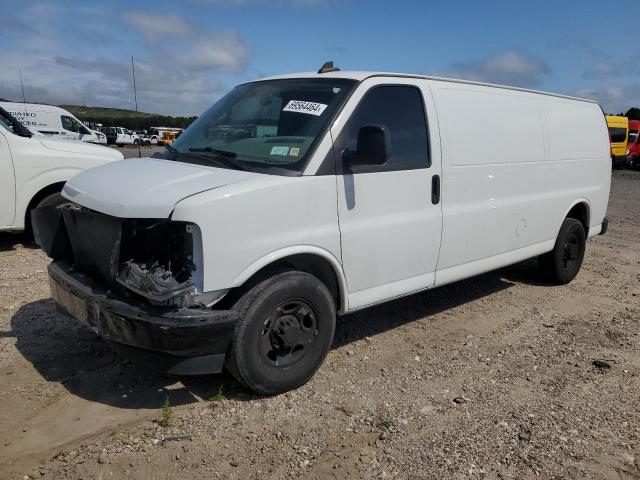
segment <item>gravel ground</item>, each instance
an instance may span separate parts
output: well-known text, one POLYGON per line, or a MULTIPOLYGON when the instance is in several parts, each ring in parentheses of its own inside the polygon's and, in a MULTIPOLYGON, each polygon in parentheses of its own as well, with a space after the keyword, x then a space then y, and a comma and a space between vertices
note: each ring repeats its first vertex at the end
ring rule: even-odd
POLYGON ((89 330, 57 312, 47 290, 46 256, 16 235, 0 235, 0 478, 153 478, 228 479, 435 478, 583 478, 640 479, 640 173, 615 171, 609 209, 610 231, 589 241, 583 270, 571 285, 553 288, 539 281, 531 261, 340 318, 334 346, 321 370, 308 385, 285 395, 261 399, 243 390, 228 376, 179 378, 157 375, 121 359, 89 330))

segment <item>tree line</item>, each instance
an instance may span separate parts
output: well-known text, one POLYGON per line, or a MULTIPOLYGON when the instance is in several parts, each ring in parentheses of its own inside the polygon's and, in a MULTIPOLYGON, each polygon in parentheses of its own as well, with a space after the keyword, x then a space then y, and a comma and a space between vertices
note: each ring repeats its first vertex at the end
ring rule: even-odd
POLYGON ((110 115, 108 116, 76 114, 80 120, 97 124, 101 124, 105 127, 113 127, 117 126, 126 128, 132 130, 146 130, 152 127, 160 127, 186 128, 196 120, 197 116, 187 117, 177 117, 157 115, 140 117, 110 115))

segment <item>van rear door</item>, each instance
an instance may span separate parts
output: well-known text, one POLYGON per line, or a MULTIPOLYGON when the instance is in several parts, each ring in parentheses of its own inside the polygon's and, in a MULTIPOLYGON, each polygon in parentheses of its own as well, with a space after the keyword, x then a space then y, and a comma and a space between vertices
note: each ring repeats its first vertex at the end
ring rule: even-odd
POLYGON ((427 110, 432 120, 430 127, 436 124, 431 95, 426 83, 416 80, 378 77, 365 80, 353 94, 339 119, 332 129, 339 169, 337 179, 339 224, 341 235, 342 257, 349 295, 349 309, 359 308, 414 291, 425 289, 433 285, 441 238, 442 218, 439 194, 440 158, 439 144, 432 148, 437 133, 431 136, 431 146, 427 124, 427 110), (381 127, 385 134, 388 156, 384 165, 349 165, 344 162, 343 152, 356 150, 359 129, 367 126, 381 127))

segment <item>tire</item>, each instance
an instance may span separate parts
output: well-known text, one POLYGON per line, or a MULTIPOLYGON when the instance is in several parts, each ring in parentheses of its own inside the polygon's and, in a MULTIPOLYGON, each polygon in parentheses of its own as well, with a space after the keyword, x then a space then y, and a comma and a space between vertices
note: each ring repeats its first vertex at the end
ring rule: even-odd
MULTIPOLYGON (((33 208, 50 207, 58 208, 62 207, 66 205, 72 205, 73 203, 63 197, 60 192, 56 192, 45 197, 36 204, 33 208)), ((32 239, 33 235, 33 231, 31 223, 31 209, 28 214, 25 223, 25 233, 26 237, 32 239)))
POLYGON ((570 283, 577 275, 581 267, 583 261, 586 243, 586 233, 583 226, 578 220, 571 218, 566 218, 563 222, 556 240, 554 248, 552 251, 539 257, 539 267, 545 279, 554 284, 561 285, 570 283))
POLYGON ((73 202, 63 197, 60 192, 56 192, 47 196, 38 203, 35 208, 47 207, 51 207, 58 208, 68 205, 73 205, 73 202))
POLYGON ((331 346, 335 329, 336 316, 334 299, 325 285, 316 277, 307 273, 295 271, 286 271, 274 275, 254 285, 237 300, 233 308, 239 312, 241 319, 236 326, 225 360, 226 369, 243 385, 257 394, 272 395, 292 390, 306 383, 315 373, 323 362, 331 346))
POLYGON ((135 139, 134 138, 133 145, 137 147, 139 144, 140 143, 139 140, 135 139))

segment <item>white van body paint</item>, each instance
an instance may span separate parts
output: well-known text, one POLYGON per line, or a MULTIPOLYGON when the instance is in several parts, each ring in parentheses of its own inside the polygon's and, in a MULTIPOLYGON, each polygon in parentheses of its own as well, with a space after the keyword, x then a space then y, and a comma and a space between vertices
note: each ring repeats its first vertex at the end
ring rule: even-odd
POLYGON ((66 110, 56 106, 48 105, 26 103, 8 102, 0 102, 0 107, 3 108, 26 127, 35 132, 58 139, 65 140, 78 140, 88 143, 107 144, 107 139, 105 134, 93 130, 84 125, 79 119, 66 110))
POLYGON ((23 230, 30 202, 38 193, 53 185, 64 183, 81 171, 110 162, 123 159, 122 154, 114 149, 73 141, 66 141, 44 136, 22 137, 0 126, 0 230, 23 230))
MULTIPOLYGON (((104 213, 125 217, 164 218, 197 223, 202 239, 202 291, 215 292, 238 287, 259 270, 287 256, 305 253, 324 258, 333 268, 343 297, 340 312, 347 312, 499 268, 552 250, 563 218, 575 204, 583 203, 589 207, 589 237, 599 233, 606 212, 611 178, 608 135, 603 113, 595 102, 558 95, 450 79, 361 72, 335 72, 319 75, 324 78, 351 78, 360 82, 318 145, 302 176, 276 176, 151 160, 121 162, 79 175, 68 184, 64 195, 85 206, 104 213), (365 93, 377 85, 411 85, 421 91, 428 121, 431 165, 424 169, 345 175, 317 174, 326 158, 342 161, 334 143, 365 93), (431 179, 435 174, 441 177, 441 201, 434 206, 431 201, 431 179)), ((318 74, 306 73, 273 78, 318 78, 318 74)))
POLYGON ((108 164, 81 173, 71 182, 66 184, 62 193, 68 198, 82 205, 109 215, 124 218, 166 218, 170 216, 176 204, 185 198, 202 192, 243 181, 270 176, 247 172, 196 165, 152 158, 131 158, 121 164, 108 164))

